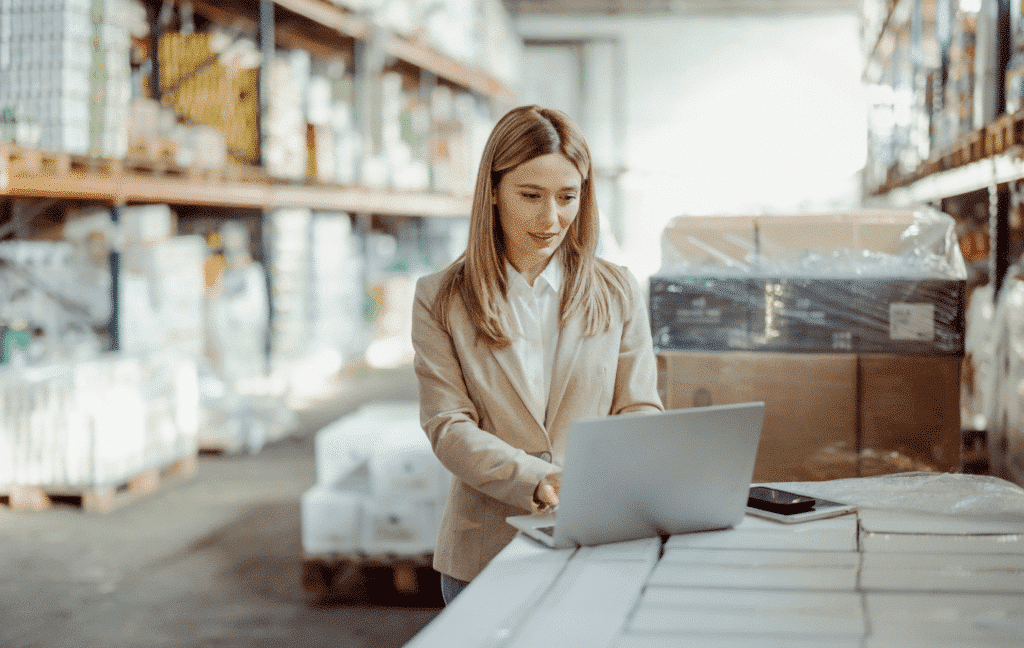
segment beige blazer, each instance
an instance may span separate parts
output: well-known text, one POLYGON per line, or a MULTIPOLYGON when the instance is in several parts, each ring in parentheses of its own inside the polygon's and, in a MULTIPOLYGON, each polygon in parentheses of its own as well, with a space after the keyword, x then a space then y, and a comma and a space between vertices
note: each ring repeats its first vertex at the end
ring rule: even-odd
POLYGON ((444 271, 420 279, 416 286, 412 330, 422 425, 440 462, 453 474, 434 555, 434 567, 443 574, 469 581, 516 535, 504 518, 529 512, 535 488, 544 476, 562 470, 567 428, 577 418, 619 414, 630 411, 663 409, 657 390, 657 373, 648 316, 638 282, 625 268, 615 267, 627 276, 635 307, 624 320, 618 308, 611 308, 613 320, 609 331, 583 338, 581 318, 572 319, 560 332, 546 418, 538 421, 519 394, 528 394, 526 379, 512 348, 493 349, 478 340, 461 300, 455 299, 450 317, 450 335, 430 313, 444 271))

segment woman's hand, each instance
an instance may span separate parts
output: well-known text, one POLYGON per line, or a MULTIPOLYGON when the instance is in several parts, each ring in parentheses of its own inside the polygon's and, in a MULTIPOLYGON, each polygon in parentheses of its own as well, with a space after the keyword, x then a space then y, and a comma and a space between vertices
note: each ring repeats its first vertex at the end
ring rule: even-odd
POLYGON ((562 472, 557 472, 545 476, 539 483, 535 490, 532 504, 533 512, 538 513, 549 513, 558 505, 559 499, 558 495, 560 488, 562 472))

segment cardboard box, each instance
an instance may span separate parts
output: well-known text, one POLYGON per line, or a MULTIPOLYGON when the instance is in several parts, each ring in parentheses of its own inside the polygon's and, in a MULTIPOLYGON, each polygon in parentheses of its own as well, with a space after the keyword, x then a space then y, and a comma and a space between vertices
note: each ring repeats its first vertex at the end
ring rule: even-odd
POLYGON ((866 475, 916 470, 930 466, 938 470, 959 470, 961 461, 960 382, 961 359, 887 355, 859 355, 861 403, 860 412, 860 445, 862 454, 874 452, 861 458, 860 473, 866 475), (888 468, 885 463, 897 462, 888 468))
POLYGON ((823 480, 913 470, 958 470, 960 465, 959 394, 959 358, 842 354, 798 354, 750 352, 693 352, 671 351, 658 354, 659 380, 664 406, 669 409, 760 400, 766 403, 765 418, 753 479, 758 482, 823 480))

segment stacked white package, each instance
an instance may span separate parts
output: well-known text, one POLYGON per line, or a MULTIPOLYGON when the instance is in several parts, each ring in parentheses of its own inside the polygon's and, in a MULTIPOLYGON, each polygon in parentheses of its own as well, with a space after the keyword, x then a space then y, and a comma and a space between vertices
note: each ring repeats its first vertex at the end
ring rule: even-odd
POLYGON ((54 0, 46 2, 0 2, 0 108, 7 121, 12 121, 14 138, 19 144, 72 153, 89 153, 110 157, 123 157, 127 149, 127 108, 130 97, 129 36, 123 20, 127 13, 125 0, 54 0))
POLYGON ((310 292, 311 270, 309 261, 312 212, 307 209, 277 209, 268 215, 265 242, 270 257, 268 271, 271 278, 271 371, 288 372, 294 362, 304 357, 309 344, 308 319, 310 292))
POLYGON ((80 487, 123 484, 149 468, 165 466, 195 453, 198 402, 195 364, 190 360, 172 357, 133 358, 112 354, 89 361, 29 367, 1 367, 0 375, 0 484, 51 487, 80 487))
POLYGON ((325 371, 336 372, 345 363, 361 354, 365 348, 367 333, 363 312, 363 280, 364 262, 359 252, 360 243, 348 213, 314 212, 312 223, 311 269, 312 295, 309 319, 312 353, 321 359, 320 365, 325 371))
POLYGON ((322 430, 316 437, 317 485, 305 494, 302 502, 303 546, 308 553, 357 553, 367 555, 424 555, 433 551, 449 475, 436 458, 419 424, 419 410, 416 401, 378 401, 366 405, 322 430))
POLYGON ((310 53, 300 50, 284 50, 278 52, 270 68, 271 86, 276 90, 270 95, 263 143, 263 155, 267 171, 274 177, 297 180, 305 178, 308 170, 307 131, 304 101, 310 75, 310 53))
POLYGON ((128 120, 131 96, 130 37, 128 30, 128 12, 126 0, 92 0, 92 34, 89 109, 90 154, 110 158, 122 158, 128 153, 128 120))

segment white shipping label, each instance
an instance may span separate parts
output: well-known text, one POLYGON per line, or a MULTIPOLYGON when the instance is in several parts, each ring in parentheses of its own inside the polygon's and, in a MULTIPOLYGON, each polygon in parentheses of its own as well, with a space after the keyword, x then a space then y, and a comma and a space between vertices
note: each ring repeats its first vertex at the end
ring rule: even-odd
POLYGON ((933 304, 927 303, 890 303, 890 340, 924 341, 929 342, 935 340, 935 328, 934 324, 935 308, 933 304))

